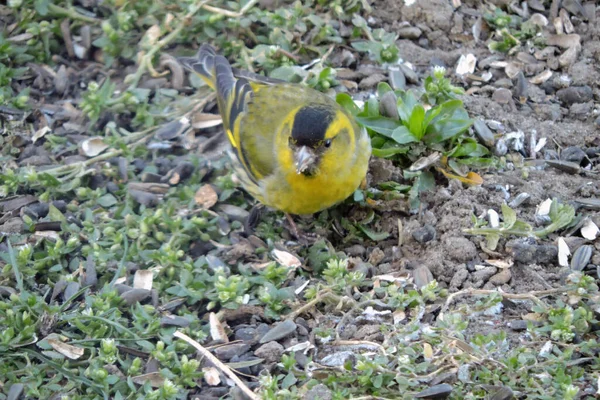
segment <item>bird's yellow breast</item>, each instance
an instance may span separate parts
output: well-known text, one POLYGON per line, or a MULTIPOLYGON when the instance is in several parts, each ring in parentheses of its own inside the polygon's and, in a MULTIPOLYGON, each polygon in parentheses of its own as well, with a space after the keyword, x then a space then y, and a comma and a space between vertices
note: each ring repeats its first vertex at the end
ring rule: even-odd
POLYGON ((288 166, 281 163, 279 172, 261 182, 261 194, 259 200, 269 206, 291 214, 303 215, 316 213, 332 206, 348 198, 359 186, 367 173, 368 161, 370 154, 370 142, 365 133, 365 138, 359 142, 358 150, 353 160, 339 160, 333 157, 322 163, 317 173, 311 176, 297 173, 292 164, 288 166))

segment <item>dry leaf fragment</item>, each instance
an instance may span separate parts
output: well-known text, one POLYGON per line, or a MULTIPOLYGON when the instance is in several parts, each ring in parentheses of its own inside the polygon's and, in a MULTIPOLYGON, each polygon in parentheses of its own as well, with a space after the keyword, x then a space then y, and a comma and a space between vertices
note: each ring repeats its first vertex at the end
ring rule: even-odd
POLYGON ((229 343, 229 340, 227 334, 223 325, 215 313, 211 312, 209 315, 209 319, 210 333, 213 340, 218 342, 225 343, 229 343))
POLYGON ((595 240, 598 236, 600 232, 600 231, 597 225, 590 219, 586 219, 581 229, 581 235, 586 239, 591 240, 595 240))
POLYGON ((137 270, 134 275, 133 288, 151 290, 153 282, 153 272, 150 270, 137 270))
POLYGON ((218 200, 218 196, 215 190, 209 183, 200 187, 197 191, 194 197, 196 203, 205 209, 209 209, 216 204, 218 200))
POLYGON ((536 215, 540 216, 540 217, 549 215, 550 209, 552 203, 552 199, 547 199, 541 203, 537 208, 536 211, 536 215))
POLYGON ((84 348, 79 347, 75 346, 62 342, 57 339, 49 338, 47 341, 53 349, 70 359, 76 360, 83 356, 84 352, 84 348))
POLYGON ((433 358, 433 350, 432 346, 428 343, 425 342, 423 345, 423 353, 425 360, 429 361, 430 360, 433 358))
POLYGON ((483 178, 476 173, 472 171, 467 173, 468 174, 464 177, 446 171, 441 168, 436 169, 449 179, 456 179, 466 184, 471 185, 475 185, 475 186, 483 184, 483 178))
POLYGON ((464 75, 470 73, 472 74, 475 70, 477 59, 472 53, 465 55, 461 55, 458 62, 456 69, 456 75, 464 75))
POLYGON ((93 157, 97 156, 104 151, 109 147, 105 142, 104 144, 103 138, 96 136, 97 137, 92 137, 81 142, 80 147, 82 155, 89 157, 93 157))
POLYGON ((219 374, 219 372, 216 368, 212 367, 206 367, 208 368, 203 368, 202 370, 204 374, 204 379, 209 386, 218 386, 221 382, 219 374))
POLYGON ((295 256, 290 253, 276 249, 271 252, 273 256, 278 263, 289 268, 297 268, 302 266, 301 261, 295 256))
POLYGON ((32 136, 32 143, 34 143, 38 140, 45 136, 47 133, 51 131, 50 127, 46 126, 44 126, 35 132, 32 136))
POLYGON ((158 370, 157 372, 153 372, 137 376, 131 378, 134 383, 141 385, 143 385, 148 382, 151 387, 163 387, 165 379, 158 370))
POLYGON ((207 113, 197 113, 192 116, 192 127, 195 129, 205 129, 221 125, 222 123, 222 119, 220 115, 207 113))

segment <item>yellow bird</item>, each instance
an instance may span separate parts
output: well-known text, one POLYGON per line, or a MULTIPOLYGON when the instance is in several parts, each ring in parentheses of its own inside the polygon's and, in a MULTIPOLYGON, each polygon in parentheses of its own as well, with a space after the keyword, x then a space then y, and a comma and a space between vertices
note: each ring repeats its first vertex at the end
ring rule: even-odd
POLYGON ((200 49, 196 57, 179 58, 180 63, 189 70, 197 74, 216 91, 218 105, 225 130, 235 152, 234 165, 244 188, 255 198, 265 205, 291 214, 306 215, 326 209, 346 199, 357 189, 365 177, 371 152, 370 138, 364 129, 360 128, 349 113, 328 96, 309 87, 272 80, 268 78, 245 79, 253 74, 233 69, 225 57, 218 55, 212 47, 205 44, 200 49))

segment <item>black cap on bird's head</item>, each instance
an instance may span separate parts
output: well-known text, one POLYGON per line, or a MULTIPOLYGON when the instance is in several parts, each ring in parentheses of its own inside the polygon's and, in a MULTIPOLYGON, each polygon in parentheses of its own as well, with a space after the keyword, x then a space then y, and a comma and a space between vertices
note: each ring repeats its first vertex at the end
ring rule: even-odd
POLYGON ((331 140, 325 138, 328 129, 335 116, 335 111, 330 108, 323 106, 306 106, 297 111, 292 128, 290 139, 290 144, 293 148, 297 172, 299 174, 312 175, 319 157, 321 147, 329 147, 331 140))

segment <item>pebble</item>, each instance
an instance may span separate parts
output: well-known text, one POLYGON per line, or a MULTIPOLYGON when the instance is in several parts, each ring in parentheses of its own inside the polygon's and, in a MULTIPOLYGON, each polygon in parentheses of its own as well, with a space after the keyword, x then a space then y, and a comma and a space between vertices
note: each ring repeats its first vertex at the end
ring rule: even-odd
POLYGON ((588 101, 590 102, 572 104, 569 110, 569 115, 575 119, 581 120, 585 120, 591 114, 593 107, 593 101, 588 101))
POLYGON ((498 88, 500 89, 496 89, 492 96, 492 100, 500 104, 507 104, 511 101, 512 97, 512 92, 509 90, 505 88, 498 88))
POLYGON ((260 339, 259 343, 264 343, 281 339, 286 337, 296 331, 296 325, 292 320, 287 320, 278 324, 270 330, 260 339))
POLYGON ((476 247, 472 242, 467 239, 463 237, 450 237, 445 240, 445 245, 446 251, 449 257, 454 260, 460 262, 466 262, 471 260, 477 257, 477 251, 476 247))
POLYGON ((331 400, 333 397, 332 391, 324 384, 317 384, 310 389, 303 397, 306 400, 331 400))
POLYGON ((575 146, 571 146, 566 148, 561 152, 560 157, 561 160, 579 163, 586 157, 586 153, 579 147, 575 146))
POLYGON ((237 355, 241 355, 249 350, 250 350, 250 345, 246 343, 234 343, 216 347, 214 350, 215 355, 221 360, 228 361, 232 358, 237 355))
POLYGON ((412 235, 415 240, 420 243, 426 243, 435 239, 436 237, 436 231, 434 227, 428 224, 415 230, 412 235))
POLYGON ((362 79, 358 85, 359 88, 364 90, 368 89, 372 89, 378 85, 381 82, 386 80, 386 76, 382 74, 378 73, 375 73, 362 79))
POLYGON ((465 282, 468 277, 469 273, 464 264, 463 264, 461 268, 456 270, 449 285, 450 289, 457 289, 461 288, 463 283, 465 282))
POLYGON ((511 270, 507 268, 508 269, 503 269, 499 272, 491 277, 490 276, 489 282, 497 286, 500 286, 506 284, 511 280, 512 276, 511 270))
POLYGON ((431 272, 427 266, 421 266, 417 268, 412 272, 415 284, 419 289, 425 286, 434 280, 434 278, 431 272))
POLYGON ((399 38, 404 39, 415 40, 419 38, 422 34, 422 30, 416 27, 404 27, 406 28, 401 28, 398 30, 396 32, 399 38))
POLYGON ((235 332, 235 340, 239 340, 248 343, 253 344, 256 340, 257 332, 255 328, 251 327, 244 327, 237 329, 235 332))
POLYGON ((261 346, 255 350, 254 354, 258 357, 263 358, 267 362, 272 363, 280 361, 281 356, 284 352, 284 347, 277 342, 273 341, 266 343, 261 346))
POLYGON ((482 143, 488 147, 493 147, 495 143, 495 139, 492 132, 485 122, 477 118, 474 122, 474 129, 477 136, 482 143))
POLYGON ((588 86, 571 86, 569 87, 558 90, 556 94, 559 100, 563 103, 567 105, 571 105, 577 103, 584 103, 593 100, 593 93, 592 89, 588 86))
POLYGON ((122 294, 121 297, 127 305, 132 305, 143 301, 147 299, 151 295, 151 291, 147 289, 139 288, 134 288, 122 294))
POLYGON ((509 324, 508 324, 511 329, 517 331, 523 331, 527 330, 527 325, 528 325, 527 321, 523 320, 516 320, 509 322, 509 324))
POLYGON ((361 257, 365 255, 366 253, 366 248, 363 246, 359 244, 355 244, 355 245, 349 247, 345 249, 345 253, 349 256, 354 257, 361 257))
MULTIPOLYGON (((337 352, 326 356, 322 358, 318 363, 327 367, 342 367, 349 360, 355 361, 356 357, 352 351, 340 351, 342 352, 337 352)), ((354 362, 351 363, 354 364, 354 362)))
POLYGON ((545 245, 535 245, 524 243, 512 243, 508 242, 506 247, 512 252, 513 258, 515 261, 527 264, 542 264, 553 263, 557 258, 558 254, 558 250, 556 246, 547 244, 545 245))
POLYGON ((492 266, 486 266, 481 269, 476 271, 472 274, 472 280, 475 282, 484 281, 488 281, 491 277, 495 275, 497 271, 497 268, 492 266))
POLYGON ((415 398, 420 399, 444 399, 450 396, 452 392, 452 386, 445 383, 443 384, 436 385, 426 389, 414 395, 415 398))

